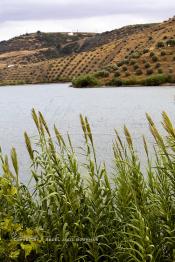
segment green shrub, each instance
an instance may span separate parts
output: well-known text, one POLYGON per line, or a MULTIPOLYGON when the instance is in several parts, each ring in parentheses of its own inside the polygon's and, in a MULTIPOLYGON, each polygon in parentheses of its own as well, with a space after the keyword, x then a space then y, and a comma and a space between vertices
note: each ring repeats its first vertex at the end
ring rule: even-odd
POLYGON ((156 46, 157 48, 161 48, 165 47, 165 43, 161 41, 162 42, 158 42, 156 46))
POLYGON ((158 74, 162 74, 163 72, 163 71, 160 67, 158 70, 158 74))
POLYGON ((150 53, 150 57, 152 57, 156 55, 154 54, 156 53, 152 52, 150 53))
POLYGON ((169 82, 170 78, 171 77, 161 74, 157 74, 159 75, 155 75, 148 77, 146 80, 145 78, 144 85, 149 86, 158 86, 167 82, 169 82))
POLYGON ((175 84, 175 77, 174 72, 170 74, 167 76, 167 81, 168 83, 172 83, 175 84))
POLYGON ((115 77, 119 77, 121 75, 119 71, 116 71, 114 74, 115 77))
POLYGON ((160 55, 163 56, 167 55, 166 54, 166 52, 165 51, 161 51, 160 55))
POLYGON ((110 72, 108 73, 114 72, 112 71, 118 68, 116 65, 108 65, 107 67, 106 65, 102 71, 104 70, 110 72))
POLYGON ((132 58, 136 58, 136 59, 140 57, 141 55, 142 54, 138 51, 136 51, 132 54, 132 58))
POLYGON ((116 77, 112 79, 108 84, 108 85, 113 86, 122 86, 122 80, 119 78, 116 77))
POLYGON ((133 65, 137 63, 135 59, 134 61, 133 58, 130 62, 130 65, 133 65))
POLYGON ((153 74, 154 72, 152 68, 150 68, 146 70, 146 74, 149 75, 153 74))
POLYGON ((72 83, 74 87, 87 87, 98 86, 99 84, 98 80, 92 75, 83 75, 81 76, 80 76, 76 78, 73 79, 72 83))
POLYGON ((129 77, 130 75, 129 71, 128 73, 127 71, 125 74, 125 77, 129 77))
POLYGON ((125 57, 124 61, 123 59, 123 64, 128 65, 129 64, 129 60, 125 57))
POLYGON ((149 52, 149 49, 145 48, 143 51, 143 54, 145 54, 149 52))
POLYGON ((157 62, 158 61, 158 57, 154 55, 154 56, 151 57, 151 58, 153 62, 157 62))
POLYGON ((126 66, 123 66, 122 69, 125 73, 128 69, 126 66))
POLYGON ((124 65, 124 61, 121 61, 117 63, 117 66, 120 67, 123 65, 124 65))
POLYGON ((119 68, 115 63, 113 66, 114 71, 115 70, 119 70, 119 68))
POLYGON ((152 66, 148 63, 146 63, 145 66, 146 69, 151 67, 152 66))
POLYGON ((133 69, 135 70, 139 69, 139 68, 138 64, 134 64, 133 69))
POLYGON ((173 72, 173 68, 169 68, 168 70, 171 75, 173 72))
POLYGON ((123 80, 122 83, 123 86, 140 85, 141 83, 142 82, 135 77, 131 77, 131 78, 123 80))
POLYGON ((166 41, 167 46, 169 46, 174 47, 175 45, 175 39, 170 39, 166 41))
POLYGON ((155 68, 160 68, 161 66, 160 62, 159 64, 158 62, 155 66, 155 68))
POLYGON ((110 72, 109 74, 109 71, 105 70, 100 70, 102 71, 97 71, 99 72, 95 73, 95 77, 100 77, 98 78, 103 77, 101 78, 105 77, 104 78, 109 76, 110 72))
POLYGON ((141 69, 137 69, 136 71, 136 75, 142 75, 143 73, 141 69))

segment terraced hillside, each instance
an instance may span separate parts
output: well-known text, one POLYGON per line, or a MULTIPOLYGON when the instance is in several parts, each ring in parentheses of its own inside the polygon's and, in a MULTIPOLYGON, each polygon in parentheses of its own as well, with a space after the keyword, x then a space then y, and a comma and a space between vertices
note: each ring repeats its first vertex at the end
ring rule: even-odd
POLYGON ((39 31, 36 33, 30 34, 26 34, 9 40, 0 42, 0 65, 19 64, 25 64, 39 62, 50 59, 59 57, 65 55, 70 55, 70 48, 66 48, 67 45, 71 46, 71 55, 79 45, 78 43, 94 36, 96 34, 92 33, 43 33, 39 31))
MULTIPOLYGON (((100 39, 100 35, 86 37, 86 39, 79 39, 79 49, 75 50, 69 55, 60 55, 60 58, 50 59, 36 63, 28 63, 24 65, 15 64, 17 65, 7 68, 5 65, 4 68, 0 67, 0 80, 1 84, 35 83, 48 82, 70 81, 75 77, 86 74, 97 72, 100 70, 104 70, 108 71, 108 76, 101 81, 103 82, 108 81, 114 77, 118 77, 125 79, 136 76, 140 78, 157 73, 175 74, 175 17, 162 23, 149 25, 128 26, 117 31, 119 33, 103 33, 101 36, 101 41, 98 45, 97 42, 91 46, 91 44, 87 45, 87 41, 92 42, 95 37, 100 39), (107 39, 106 34, 110 36, 108 40, 103 39, 107 39), (87 47, 88 51, 84 51, 87 47)), ((32 52, 34 50, 28 50, 28 52, 32 52)), ((1 55, 5 55, 4 51, 1 55)))
POLYGON ((5 41, 0 42, 0 65, 5 66, 11 64, 24 64, 40 62, 46 60, 66 56, 75 54, 91 50, 103 45, 111 42, 116 39, 120 39, 125 37, 126 35, 130 35, 134 33, 142 31, 143 29, 152 26, 148 24, 149 25, 140 25, 128 26, 108 32, 105 32, 101 34, 89 33, 78 33, 80 32, 72 33, 44 33, 39 31, 36 33, 31 34, 27 34, 5 41))

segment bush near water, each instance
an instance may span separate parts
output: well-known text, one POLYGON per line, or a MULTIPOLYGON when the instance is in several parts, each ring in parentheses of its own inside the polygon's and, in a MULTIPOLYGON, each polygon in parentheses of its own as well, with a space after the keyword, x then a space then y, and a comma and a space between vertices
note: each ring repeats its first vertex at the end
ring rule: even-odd
POLYGON ((115 140, 113 145, 114 159, 114 168, 111 175, 106 169, 105 164, 98 164, 92 132, 87 118, 80 117, 84 138, 84 144, 83 153, 87 161, 83 165, 78 161, 69 134, 66 141, 54 125, 54 133, 53 137, 41 113, 36 113, 33 109, 32 114, 38 133, 38 141, 34 146, 26 132, 25 140, 31 161, 31 177, 34 181, 27 186, 22 183, 19 176, 20 170, 16 150, 12 148, 10 158, 0 154, 2 173, 0 180, 0 261, 6 262, 17 261, 21 262, 36 261, 113 261, 126 262, 130 261, 141 262, 164 262, 175 261, 175 128, 166 113, 162 113, 162 123, 166 136, 162 136, 149 115, 147 115, 150 130, 154 139, 154 155, 150 154, 146 140, 143 136, 143 143, 148 163, 142 172, 140 161, 140 156, 136 153, 132 138, 127 128, 124 127, 125 139, 121 139, 119 135, 115 130, 115 140), (11 170, 10 159, 13 165, 11 170), (152 163, 151 159, 155 159, 152 163))
POLYGON ((112 86, 128 86, 132 85, 149 86, 157 86, 168 83, 175 83, 175 78, 171 75, 158 74, 156 75, 152 75, 146 78, 142 78, 132 77, 127 79, 113 78, 108 84, 112 86))
MULTIPOLYGON (((103 76, 100 70, 99 74, 97 73, 93 75, 83 75, 74 79, 73 82, 72 81, 74 87, 88 87, 99 86, 105 82, 105 85, 108 86, 129 86, 133 85, 148 86, 157 86, 165 84, 175 83, 175 78, 173 75, 157 74, 153 74, 145 78, 146 77, 140 77, 142 78, 135 76, 129 77, 125 79, 119 77, 115 77, 115 76, 109 81, 99 81, 97 78, 97 76, 101 75, 102 78, 103 76)), ((110 75, 105 75, 104 77, 106 77, 110 75)))
POLYGON ((72 83, 74 87, 89 87, 98 86, 99 84, 99 83, 96 77, 92 75, 84 75, 80 76, 76 78, 73 79, 72 83))

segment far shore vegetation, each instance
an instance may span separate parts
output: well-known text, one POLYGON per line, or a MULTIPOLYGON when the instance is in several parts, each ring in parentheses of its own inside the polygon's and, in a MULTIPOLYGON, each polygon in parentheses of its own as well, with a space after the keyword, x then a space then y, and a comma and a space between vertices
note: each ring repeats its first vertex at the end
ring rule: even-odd
POLYGON ((130 262, 168 262, 175 261, 175 127, 166 113, 162 112, 162 124, 164 131, 164 135, 158 130, 151 117, 147 115, 149 127, 154 140, 154 153, 150 153, 151 147, 143 136, 143 146, 146 158, 144 167, 141 166, 141 155, 137 153, 129 130, 125 127, 121 137, 115 129, 115 137, 113 145, 113 168, 112 172, 107 171, 105 163, 99 164, 90 125, 86 117, 80 116, 84 145, 81 150, 84 157, 83 164, 79 161, 70 136, 63 137, 56 126, 50 130, 42 114, 32 109, 32 115, 38 134, 38 141, 32 142, 28 133, 24 134, 26 146, 31 160, 30 168, 31 178, 30 183, 26 185, 20 181, 20 163, 15 148, 12 148, 10 158, 0 150, 1 169, 0 188, 0 261, 7 262, 65 262, 98 262, 103 261, 130 262))
MULTIPOLYGON (((130 86, 154 86, 167 85, 171 85, 175 84, 175 76, 171 74, 153 74, 149 76, 145 77, 129 76, 131 77, 125 78, 121 78, 118 76, 114 75, 111 77, 110 73, 106 70, 102 70, 92 74, 81 75, 73 78, 72 82, 72 86, 77 88, 90 87, 113 86, 111 87, 130 86)), ((24 80, 18 80, 16 81, 5 81, 1 83, 0 84, 1 86, 12 85, 18 85, 35 84, 24 80)), ((37 84, 58 83, 64 83, 72 81, 70 79, 66 80, 66 79, 59 78, 54 81, 49 82, 49 81, 42 82, 37 84)))
POLYGON ((111 80, 105 79, 104 80, 102 79, 99 80, 99 75, 101 74, 100 71, 98 75, 98 73, 90 75, 83 75, 79 77, 73 79, 72 83, 74 87, 84 87, 103 86, 112 86, 116 87, 121 86, 158 86, 166 84, 171 84, 175 83, 175 77, 171 75, 159 74, 157 74, 142 78, 136 77, 135 76, 125 79, 124 79, 117 77, 114 76, 111 80))

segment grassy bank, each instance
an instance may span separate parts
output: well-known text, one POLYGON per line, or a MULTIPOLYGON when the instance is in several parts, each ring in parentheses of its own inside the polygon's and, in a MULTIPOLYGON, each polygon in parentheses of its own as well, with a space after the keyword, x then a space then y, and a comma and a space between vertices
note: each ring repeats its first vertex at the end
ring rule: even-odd
POLYGON ((100 72, 95 74, 89 75, 83 75, 79 77, 73 79, 72 83, 74 87, 84 87, 105 86, 112 86, 116 87, 121 86, 158 86, 168 84, 174 84, 175 82, 175 78, 173 75, 157 74, 145 77, 139 77, 133 76, 126 78, 121 78, 117 76, 108 74, 104 75, 103 75, 99 73, 104 71, 98 71, 100 72))
POLYGON ((132 261, 140 262, 151 261, 175 261, 175 142, 175 129, 165 112, 162 116, 163 127, 166 132, 166 137, 162 137, 151 118, 147 115, 149 126, 155 142, 154 148, 155 162, 151 163, 151 158, 145 138, 142 139, 147 159, 147 166, 143 172, 148 174, 146 179, 142 172, 139 157, 135 151, 133 141, 128 129, 124 127, 125 140, 121 140, 117 132, 113 146, 114 158, 114 167, 112 181, 108 178, 112 175, 106 172, 105 164, 99 165, 96 159, 95 147, 90 127, 87 118, 80 117, 84 138, 84 144, 83 153, 86 159, 83 171, 77 158, 69 136, 67 144, 55 126, 53 138, 41 113, 36 113, 33 109, 32 114, 38 133, 38 142, 33 145, 27 133, 25 133, 25 140, 31 161, 31 176, 34 181, 34 188, 25 185, 20 182, 19 173, 20 169, 15 149, 13 148, 10 156, 14 169, 10 170, 9 159, 1 153, 2 176, 0 178, 0 224, 1 228, 0 249, 0 261, 6 262, 13 261, 111 261, 132 261), (83 172, 87 173, 87 178, 82 180, 83 172))

